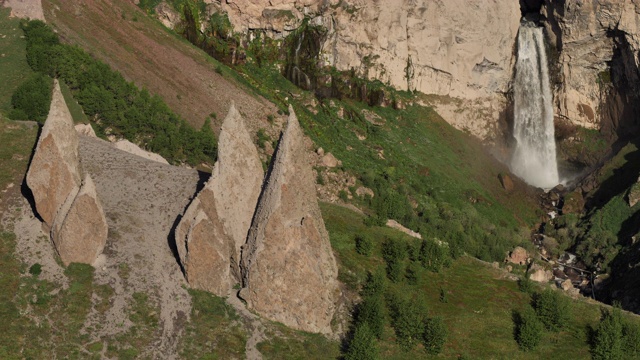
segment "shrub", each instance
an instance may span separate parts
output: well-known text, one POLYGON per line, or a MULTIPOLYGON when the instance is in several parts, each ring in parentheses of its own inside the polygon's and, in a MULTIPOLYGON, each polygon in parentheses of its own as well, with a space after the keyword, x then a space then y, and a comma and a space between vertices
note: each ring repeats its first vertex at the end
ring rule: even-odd
POLYGON ((355 238, 355 248, 357 253, 363 255, 367 256, 371 255, 373 248, 373 241, 368 237, 358 234, 355 238))
POLYGON ((17 88, 12 97, 11 103, 14 109, 10 112, 9 116, 13 119, 18 120, 34 120, 40 123, 44 123, 48 114, 51 102, 52 86, 52 79, 49 77, 40 73, 36 73, 30 77, 17 88))
POLYGON ((441 317, 435 317, 426 319, 424 323, 424 330, 422 339, 424 347, 426 352, 433 355, 437 355, 443 350, 447 335, 447 329, 441 317))
POLYGON ((548 289, 540 293, 535 294, 533 301, 536 314, 547 330, 556 332, 560 330, 564 327, 570 316, 570 304, 568 298, 557 291, 548 289))
POLYGON ((524 351, 530 351, 535 349, 539 345, 541 338, 543 329, 543 325, 537 317, 533 309, 528 305, 523 311, 514 315, 515 327, 515 338, 520 348, 524 351))
POLYGON ((375 338, 367 323, 363 323, 356 327, 353 337, 349 344, 347 351, 344 357, 345 360, 372 360, 378 358, 378 351, 375 338))
POLYGON ((37 263, 34 263, 29 269, 29 273, 34 276, 36 276, 36 277, 40 275, 42 271, 42 267, 41 264, 37 263))

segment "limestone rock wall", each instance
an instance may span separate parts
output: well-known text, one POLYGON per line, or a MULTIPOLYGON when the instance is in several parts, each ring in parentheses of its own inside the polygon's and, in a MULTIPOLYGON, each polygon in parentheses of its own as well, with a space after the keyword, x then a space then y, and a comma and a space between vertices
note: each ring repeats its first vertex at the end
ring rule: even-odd
POLYGON ((180 258, 187 279, 191 286, 209 291, 220 296, 226 296, 232 285, 240 281, 239 266, 241 247, 245 242, 258 199, 264 174, 258 153, 239 113, 233 103, 223 123, 218 142, 218 158, 210 178, 203 189, 189 206, 176 230, 176 242, 180 258))
MULTIPOLYGON (((507 102, 504 94, 508 92, 515 62, 514 50, 521 14, 518 2, 509 0, 454 0, 442 1, 420 0, 345 0, 278 0, 259 2, 247 0, 210 1, 216 7, 227 13, 236 31, 262 30, 274 37, 283 37, 298 26, 305 16, 311 17, 313 22, 330 30, 322 52, 325 63, 341 70, 355 69, 362 75, 388 83, 396 88, 416 90, 425 93, 460 99, 467 111, 442 111, 445 119, 460 129, 465 129, 484 140, 496 135, 495 124, 503 114, 507 102)), ((450 101, 433 101, 430 105, 446 107, 450 101)))
POLYGON ((37 212, 43 220, 44 228, 49 231, 51 238, 62 261, 66 265, 72 262, 92 263, 102 251, 105 245, 108 231, 105 215, 91 178, 87 175, 83 176, 78 155, 78 135, 74 127, 72 118, 62 95, 58 81, 55 80, 51 104, 48 116, 43 126, 26 178, 26 182, 33 195, 37 212))
POLYGON ((568 120, 574 124, 589 128, 602 129, 612 133, 627 131, 637 125, 638 108, 635 104, 640 86, 640 77, 638 72, 640 43, 640 2, 636 0, 628 1, 611 0, 599 1, 560 1, 546 0, 542 8, 543 22, 555 53, 554 63, 558 65, 554 98, 556 109, 556 116, 568 120))
POLYGON ((274 160, 264 187, 242 254, 241 266, 243 285, 240 295, 247 303, 248 307, 267 318, 304 331, 328 333, 335 308, 335 299, 338 292, 337 267, 316 198, 315 181, 308 152, 305 148, 303 134, 292 108, 289 107, 290 116, 276 151, 274 160))

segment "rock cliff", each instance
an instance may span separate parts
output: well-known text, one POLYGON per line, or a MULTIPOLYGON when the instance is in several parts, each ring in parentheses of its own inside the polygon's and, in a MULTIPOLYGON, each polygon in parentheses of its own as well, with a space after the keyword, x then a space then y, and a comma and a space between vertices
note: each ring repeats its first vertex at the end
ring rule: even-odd
POLYGON ((279 143, 254 216, 242 254, 241 268, 243 285, 240 295, 247 303, 248 307, 267 318, 304 331, 328 333, 335 308, 335 302, 338 290, 337 267, 316 198, 315 179, 312 171, 310 155, 304 145, 304 136, 291 106, 288 122, 279 143))
POLYGON ((34 197, 36 210, 44 222, 44 228, 48 231, 59 255, 65 265, 74 262, 92 263, 101 252, 105 245, 108 231, 104 211, 96 193, 92 179, 87 175, 81 180, 82 173, 78 153, 78 135, 74 127, 72 118, 62 95, 58 81, 55 80, 51 104, 48 116, 43 126, 26 178, 26 182, 34 197))
POLYGON ((215 165, 211 177, 203 189, 189 206, 176 230, 176 240, 180 257, 187 279, 192 286, 210 291, 224 297, 230 289, 231 281, 239 282, 239 264, 241 247, 245 242, 258 199, 264 174, 258 153, 239 113, 233 103, 223 123, 220 133, 218 145, 218 160, 215 165))
POLYGON ((310 18, 312 24, 321 25, 328 30, 320 56, 323 63, 344 71, 355 69, 360 76, 377 79, 403 90, 415 90, 446 97, 443 99, 435 98, 428 103, 444 108, 441 112, 447 121, 461 129, 467 129, 482 139, 496 136, 498 118, 504 117, 507 100, 504 94, 508 92, 515 62, 514 50, 521 14, 518 2, 507 0, 450 0, 446 1, 414 0, 276 0, 259 2, 248 0, 207 0, 210 12, 220 11, 228 14, 235 31, 243 33, 262 32, 274 38, 283 38, 302 24, 303 19, 310 18), (461 100, 463 106, 457 106, 455 112, 451 109, 449 97, 461 100))
POLYGON ((636 127, 639 111, 636 101, 640 84, 638 51, 640 50, 640 2, 611 0, 592 2, 571 2, 546 0, 541 10, 542 18, 556 58, 551 60, 557 64, 555 81, 556 85, 554 97, 557 117, 566 119, 575 124, 589 128, 603 129, 613 135, 619 135, 636 127))

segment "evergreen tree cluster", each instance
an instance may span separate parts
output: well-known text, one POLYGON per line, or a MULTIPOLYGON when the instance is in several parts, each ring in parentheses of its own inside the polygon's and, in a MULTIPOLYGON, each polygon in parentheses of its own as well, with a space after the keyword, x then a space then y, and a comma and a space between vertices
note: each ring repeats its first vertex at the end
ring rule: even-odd
POLYGON ((532 304, 526 306, 521 312, 514 312, 515 339, 520 347, 523 351, 530 351, 535 350, 541 341, 542 336, 545 329, 552 332, 558 332, 565 328, 571 316, 569 299, 564 295, 558 291, 547 289, 543 291, 532 295, 532 304))
POLYGON ((386 284, 385 271, 380 268, 375 273, 370 273, 360 293, 362 300, 355 311, 352 333, 345 355, 345 360, 379 359, 377 341, 382 339, 387 325, 391 326, 396 336, 396 340, 401 349, 405 351, 411 351, 420 342, 428 354, 437 355, 443 350, 447 335, 447 330, 442 317, 429 317, 426 307, 420 299, 412 299, 394 289, 386 284))
POLYGON ((591 352, 593 360, 611 360, 634 359, 640 359, 640 327, 637 323, 633 323, 624 318, 619 307, 615 306, 612 310, 602 310, 601 320, 593 332, 591 342, 591 352))
MULTIPOLYGON (((95 59, 78 47, 60 43, 58 36, 48 25, 38 20, 24 21, 22 25, 27 41, 27 60, 32 69, 39 74, 16 91, 14 106, 17 111, 25 111, 22 103, 26 97, 24 87, 38 87, 38 94, 48 89, 50 102, 51 85, 45 86, 47 76, 58 78, 66 83, 88 117, 96 121, 98 132, 102 135, 108 128, 115 136, 121 136, 135 143, 141 144, 145 149, 158 153, 172 163, 180 163, 184 162, 194 165, 203 162, 214 163, 217 151, 215 137, 208 118, 200 130, 195 129, 173 112, 169 108, 157 95, 152 95, 145 89, 141 90, 107 65, 95 59)), ((42 112, 39 107, 35 110, 38 114, 42 112)), ((37 99, 45 97, 38 95, 37 99)))

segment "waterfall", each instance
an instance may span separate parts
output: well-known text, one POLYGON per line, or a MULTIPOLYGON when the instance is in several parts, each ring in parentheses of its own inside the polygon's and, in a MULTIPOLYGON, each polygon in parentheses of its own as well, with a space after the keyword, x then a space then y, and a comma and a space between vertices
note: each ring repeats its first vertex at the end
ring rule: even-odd
POLYGON ((518 49, 514 87, 514 136, 517 142, 511 162, 511 169, 514 174, 520 177, 531 185, 543 188, 551 188, 559 184, 554 133, 552 98, 542 29, 530 23, 524 23, 520 26, 518 38, 518 49))

